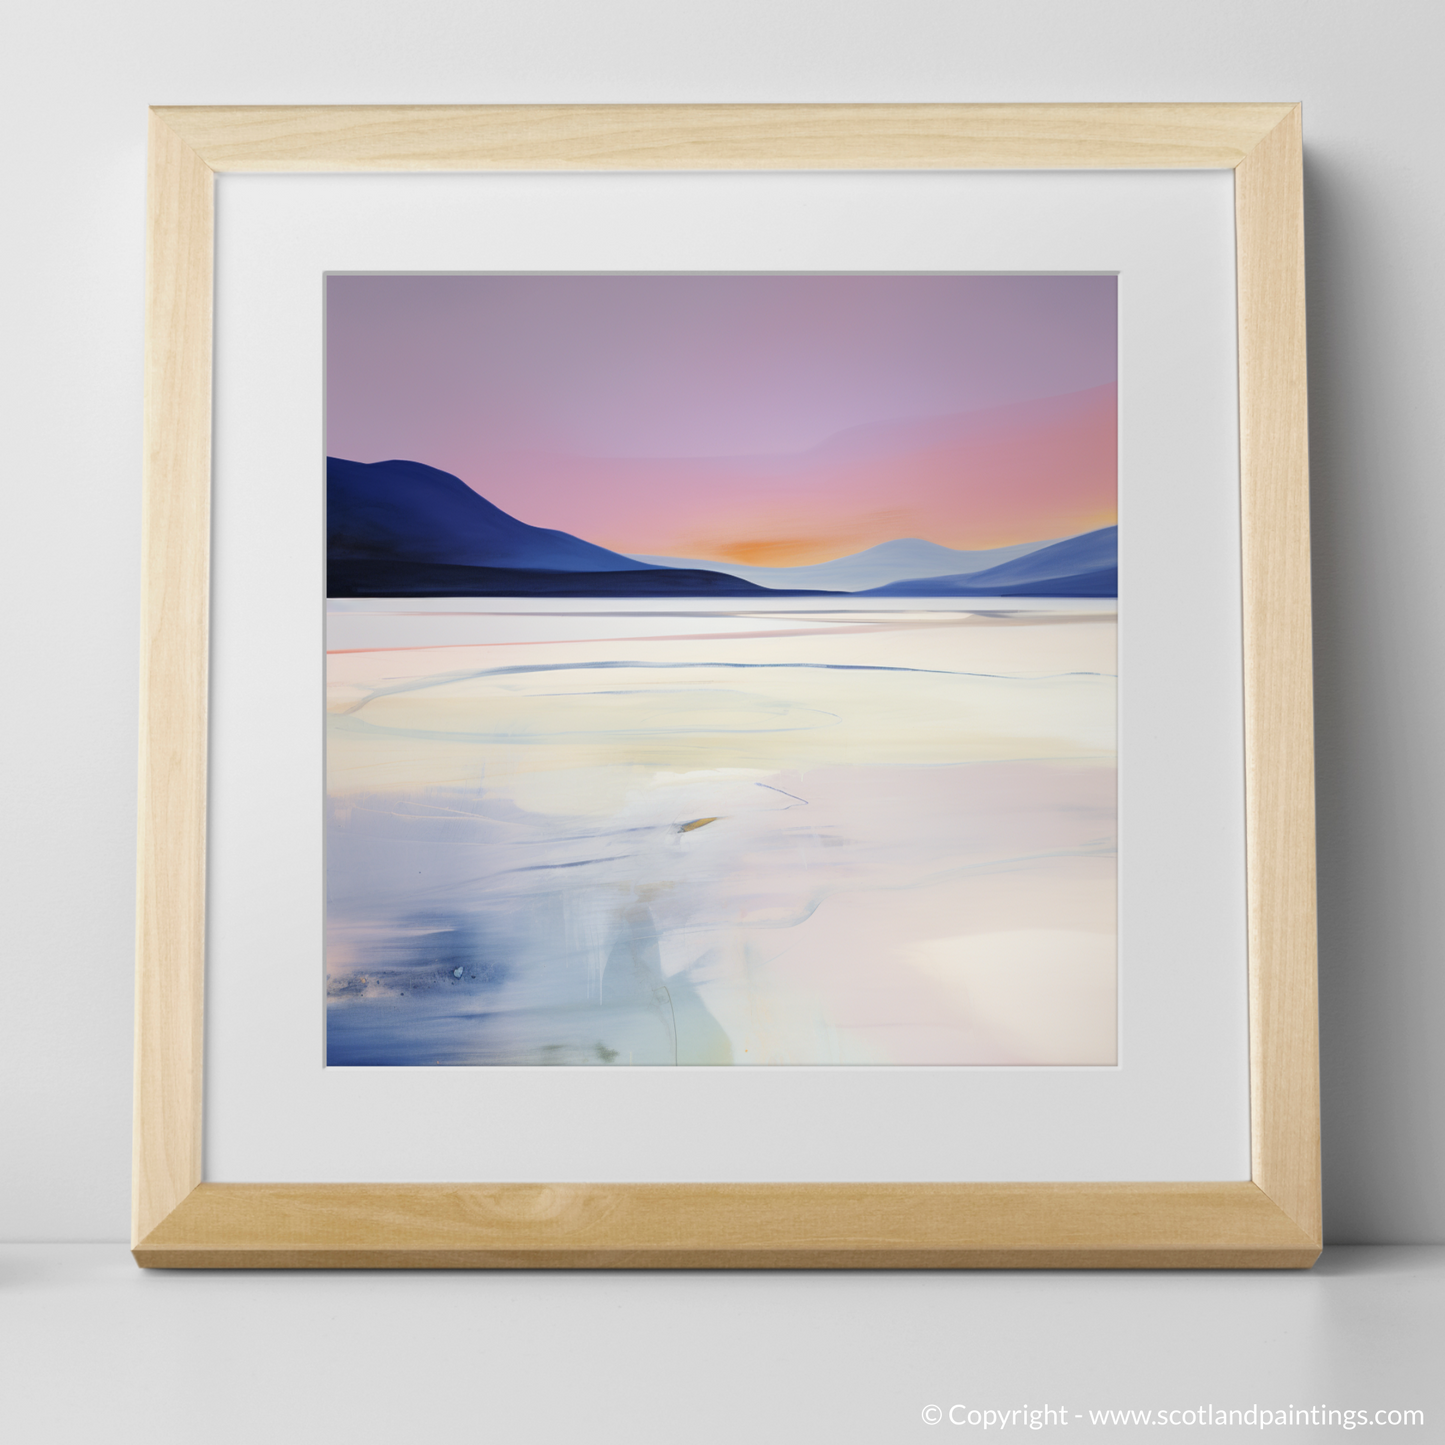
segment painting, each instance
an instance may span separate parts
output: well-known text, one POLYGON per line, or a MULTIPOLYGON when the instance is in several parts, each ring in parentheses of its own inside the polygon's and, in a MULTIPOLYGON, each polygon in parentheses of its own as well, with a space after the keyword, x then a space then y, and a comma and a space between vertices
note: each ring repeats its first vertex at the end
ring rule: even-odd
POLYGON ((1107 1067, 1116 1063, 1117 285, 1113 274, 339 274, 327 276, 327 763, 326 1064, 331 1067, 482 1066, 1107 1067))

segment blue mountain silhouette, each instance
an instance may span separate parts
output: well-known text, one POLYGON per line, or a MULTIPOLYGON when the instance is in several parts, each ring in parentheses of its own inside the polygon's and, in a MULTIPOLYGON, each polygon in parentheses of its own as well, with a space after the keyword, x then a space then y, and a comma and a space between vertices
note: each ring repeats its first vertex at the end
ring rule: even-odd
POLYGON ((982 571, 948 576, 902 580, 855 595, 910 597, 939 596, 1058 596, 1101 597, 1117 595, 1117 526, 1110 526, 1058 542, 982 571))
POLYGON ((647 570, 647 565, 560 531, 531 526, 497 508, 452 474, 413 461, 393 460, 367 464, 328 457, 328 553, 332 561, 374 560, 552 571, 591 572, 647 570))
MULTIPOLYGON (((755 569, 755 580, 675 559, 680 566, 628 557, 558 530, 533 527, 505 513, 452 474, 413 461, 395 460, 366 464, 328 457, 328 595, 335 597, 476 596, 618 597, 740 595, 839 595, 842 575, 827 576, 836 564, 794 569, 755 569), (762 585, 795 580, 788 573, 823 587, 762 585)), ((1017 554, 1023 548, 999 549, 1009 560, 982 570, 896 581, 851 595, 909 597, 946 596, 1116 596, 1116 528, 1110 527, 1017 554)), ((842 562, 916 567, 925 555, 945 561, 988 560, 988 553, 961 553, 915 539, 901 539, 842 562)))
POLYGON ((393 460, 368 464, 327 458, 328 595, 332 597, 477 596, 657 596, 766 595, 777 591, 708 570, 667 568, 639 562, 561 531, 530 526, 497 508, 452 474, 413 461, 393 460))

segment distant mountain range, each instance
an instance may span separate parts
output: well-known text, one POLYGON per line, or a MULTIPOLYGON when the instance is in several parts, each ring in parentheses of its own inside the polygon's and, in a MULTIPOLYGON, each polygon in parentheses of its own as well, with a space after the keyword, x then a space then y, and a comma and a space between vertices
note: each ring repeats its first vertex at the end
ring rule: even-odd
POLYGON ((1117 526, 1110 526, 1045 546, 987 569, 968 573, 902 580, 869 590, 865 595, 901 597, 948 596, 1008 596, 1031 595, 1086 597, 1117 597, 1117 526))
POLYGON ((741 567, 688 559, 626 556, 559 530, 530 526, 493 505, 456 476, 416 462, 397 460, 369 464, 328 458, 328 595, 338 598, 480 596, 590 597, 678 597, 859 594, 878 596, 1114 596, 1115 527, 1056 542, 1039 542, 981 551, 960 551, 915 538, 895 540, 831 562, 794 568, 741 567))
POLYGON ((656 556, 633 556, 635 562, 670 568, 699 568, 720 570, 766 588, 808 587, 851 592, 867 590, 912 578, 971 573, 1000 565, 1049 545, 1048 540, 979 551, 956 550, 916 538, 892 540, 850 556, 823 563, 789 568, 759 566, 656 556))

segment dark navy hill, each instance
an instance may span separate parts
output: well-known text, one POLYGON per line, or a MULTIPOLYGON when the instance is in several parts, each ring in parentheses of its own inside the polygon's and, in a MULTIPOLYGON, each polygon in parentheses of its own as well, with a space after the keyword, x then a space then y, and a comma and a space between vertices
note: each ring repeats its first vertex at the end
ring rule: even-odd
POLYGON ((396 561, 557 571, 636 571, 645 565, 561 531, 533 527, 500 510, 452 474, 413 461, 395 460, 367 464, 327 458, 328 550, 331 561, 396 561))
POLYGON ((330 597, 485 596, 596 597, 746 595, 789 595, 726 574, 645 564, 558 530, 532 527, 497 508, 452 474, 413 461, 393 460, 368 464, 327 458, 328 593, 330 597))

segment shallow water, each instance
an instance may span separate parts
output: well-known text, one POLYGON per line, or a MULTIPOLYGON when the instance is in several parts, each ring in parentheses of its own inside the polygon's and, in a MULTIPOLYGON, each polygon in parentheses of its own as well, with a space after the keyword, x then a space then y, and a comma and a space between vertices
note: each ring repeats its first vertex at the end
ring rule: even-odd
POLYGON ((1114 1061, 1114 609, 791 611, 745 609, 422 613, 402 603, 335 618, 329 659, 328 1058, 329 1064, 833 1064, 1110 1063, 1114 1061))

